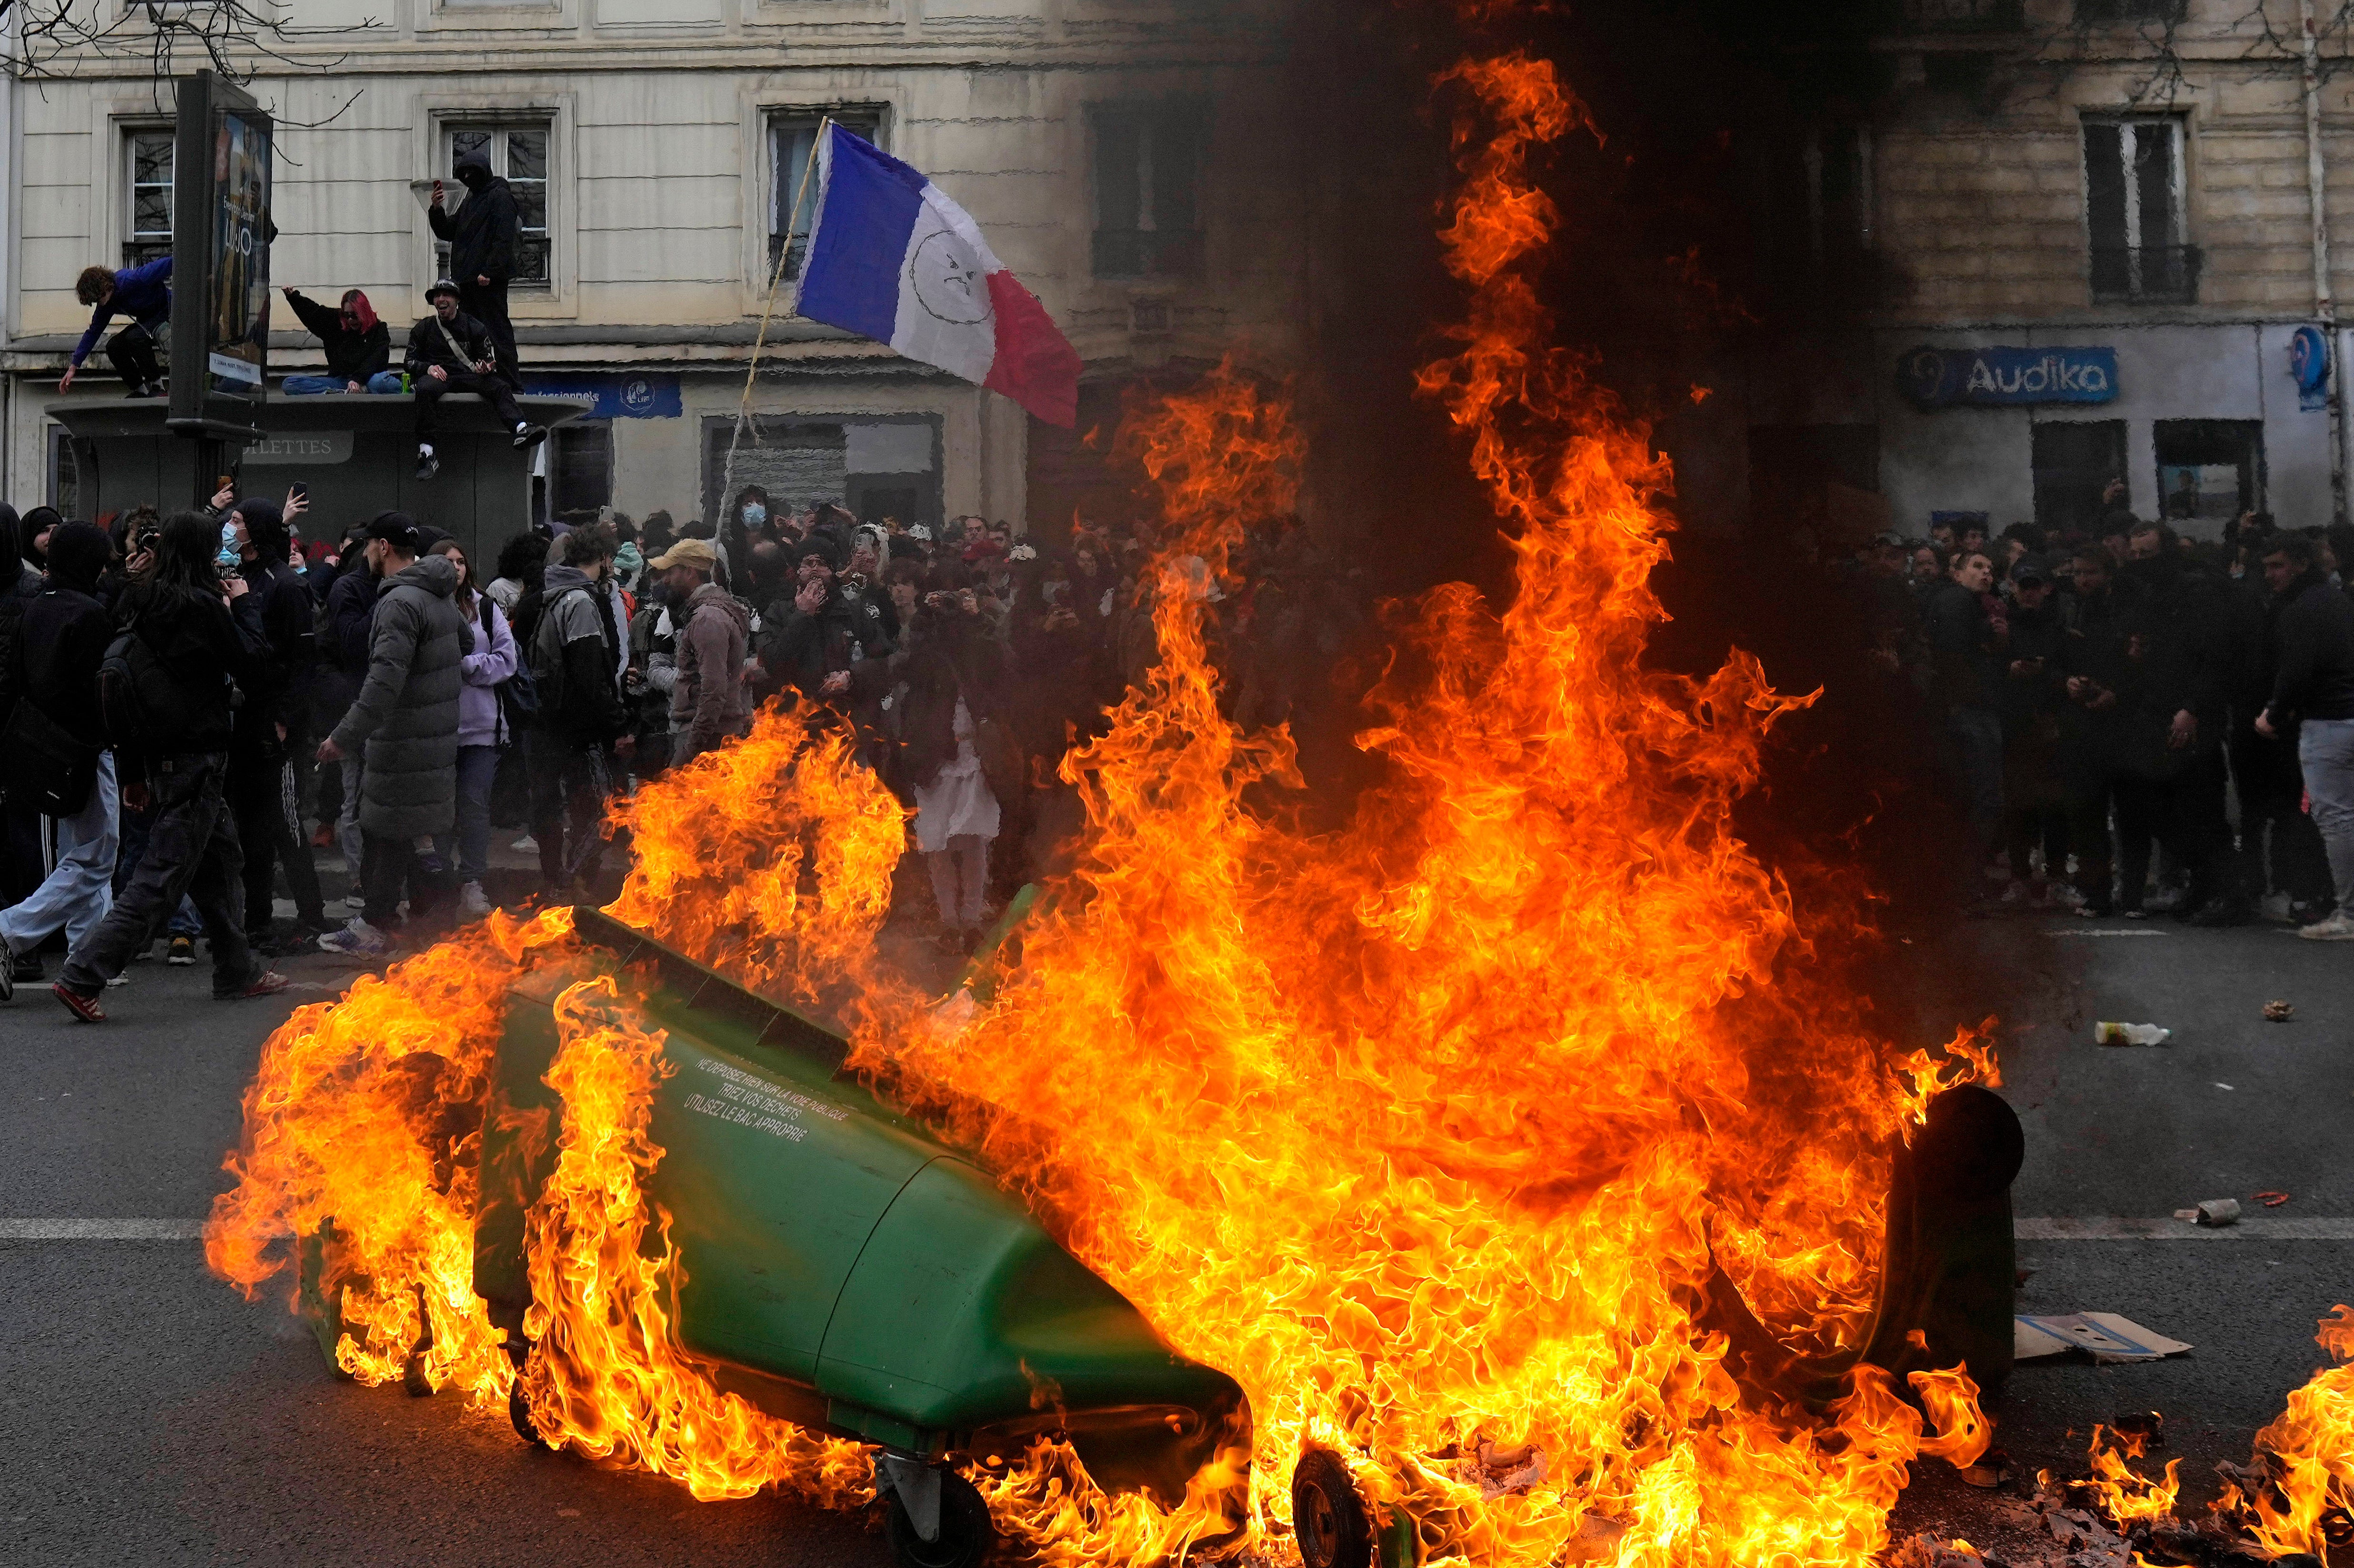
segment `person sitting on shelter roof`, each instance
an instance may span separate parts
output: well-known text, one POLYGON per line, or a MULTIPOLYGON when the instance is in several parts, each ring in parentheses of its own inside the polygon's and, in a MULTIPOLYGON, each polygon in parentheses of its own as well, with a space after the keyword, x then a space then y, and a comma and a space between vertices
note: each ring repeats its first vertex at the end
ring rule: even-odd
POLYGON ((160 395, 164 388, 156 347, 164 335, 170 314, 173 259, 168 255, 138 267, 115 270, 98 264, 86 268, 76 280, 76 299, 93 309, 91 319, 70 357, 69 366, 59 381, 59 392, 69 390, 78 372, 110 321, 119 313, 133 319, 108 342, 106 353, 126 383, 127 397, 142 398, 160 395))
POLYGON ((398 393, 403 390, 400 375, 389 368, 389 330, 376 315, 365 293, 355 288, 344 291, 338 311, 331 311, 289 286, 281 291, 304 327, 321 339, 325 350, 326 372, 323 376, 291 375, 283 379, 282 389, 288 396, 339 392, 398 393))
POLYGON ((513 433, 513 445, 521 449, 546 440, 546 429, 525 420, 505 379, 496 372, 494 346, 483 323, 460 312, 458 285, 446 279, 437 281, 426 294, 434 310, 413 326, 407 345, 406 366, 414 389, 419 460, 415 476, 420 482, 431 480, 440 470, 433 442, 440 400, 449 391, 472 392, 490 403, 513 433))

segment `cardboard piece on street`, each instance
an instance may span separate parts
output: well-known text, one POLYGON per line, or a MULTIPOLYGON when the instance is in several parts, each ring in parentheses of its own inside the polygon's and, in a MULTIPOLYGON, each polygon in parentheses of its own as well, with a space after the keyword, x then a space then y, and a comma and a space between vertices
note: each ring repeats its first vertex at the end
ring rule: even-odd
POLYGON ((2014 1317, 2014 1357, 2019 1361, 2040 1359, 2076 1351, 2087 1352, 2097 1364, 2118 1364, 2153 1361, 2190 1351, 2193 1346, 2156 1334, 2118 1315, 2105 1312, 2014 1317))

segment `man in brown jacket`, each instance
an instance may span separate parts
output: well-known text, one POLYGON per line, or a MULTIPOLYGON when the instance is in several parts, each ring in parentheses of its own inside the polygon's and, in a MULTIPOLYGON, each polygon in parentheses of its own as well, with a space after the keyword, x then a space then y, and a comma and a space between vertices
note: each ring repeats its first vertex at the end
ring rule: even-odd
POLYGON ((743 673, 749 648, 749 611, 713 580, 718 555, 709 540, 681 539, 648 566, 663 573, 676 630, 676 679, 671 695, 673 767, 748 731, 751 700, 743 673))

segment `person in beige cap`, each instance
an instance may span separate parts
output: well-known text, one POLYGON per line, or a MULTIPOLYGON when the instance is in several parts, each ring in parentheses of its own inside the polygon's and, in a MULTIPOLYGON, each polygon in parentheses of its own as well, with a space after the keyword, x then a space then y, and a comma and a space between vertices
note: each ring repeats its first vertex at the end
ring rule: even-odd
POLYGON ((671 695, 673 767, 748 731, 751 701, 742 675, 748 652, 749 611, 713 580, 719 556, 709 540, 684 537, 647 565, 663 575, 676 627, 676 679, 671 695))

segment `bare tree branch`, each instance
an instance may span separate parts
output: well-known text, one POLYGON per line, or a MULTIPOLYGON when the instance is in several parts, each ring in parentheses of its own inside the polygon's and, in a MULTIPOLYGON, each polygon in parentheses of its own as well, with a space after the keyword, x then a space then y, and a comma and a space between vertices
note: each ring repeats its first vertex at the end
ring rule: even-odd
POLYGON ((334 69, 347 56, 289 55, 282 47, 318 37, 356 33, 379 26, 376 17, 333 27, 283 27, 249 0, 197 0, 194 3, 143 0, 123 6, 79 5, 76 0, 0 0, 0 20, 16 19, 4 60, 10 73, 24 79, 69 79, 97 70, 113 72, 143 62, 161 94, 163 83, 187 69, 207 68, 240 86, 265 72, 322 72, 334 69))

